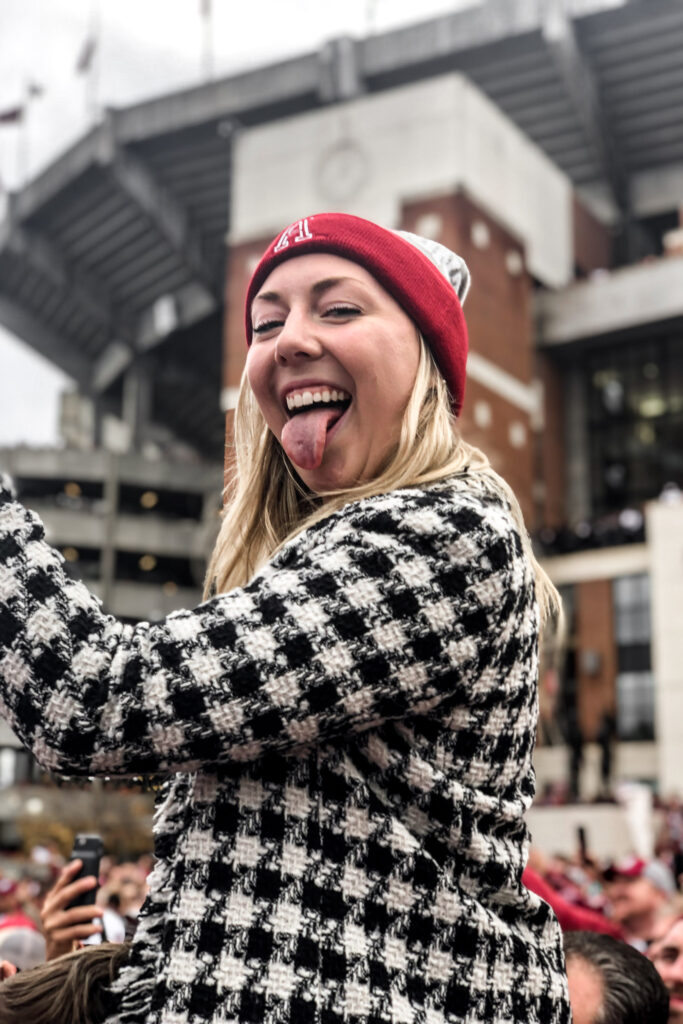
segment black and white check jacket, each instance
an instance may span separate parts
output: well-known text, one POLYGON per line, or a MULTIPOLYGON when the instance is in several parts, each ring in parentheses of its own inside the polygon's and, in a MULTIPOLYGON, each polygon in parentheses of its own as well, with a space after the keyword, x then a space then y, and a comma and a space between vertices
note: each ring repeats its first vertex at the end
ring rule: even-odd
POLYGON ((466 473, 423 489, 406 489, 349 505, 292 540, 249 584, 157 624, 123 625, 107 615, 83 586, 64 575, 61 556, 46 544, 40 521, 0 490, 0 710, 43 766, 66 775, 120 775, 168 771, 154 821, 157 863, 128 966, 120 975, 108 1024, 479 1024, 567 1024, 569 1018, 559 927, 546 905, 521 885, 527 838, 523 815, 533 796, 532 750, 536 726, 537 616, 532 573, 506 502, 492 486, 466 473))

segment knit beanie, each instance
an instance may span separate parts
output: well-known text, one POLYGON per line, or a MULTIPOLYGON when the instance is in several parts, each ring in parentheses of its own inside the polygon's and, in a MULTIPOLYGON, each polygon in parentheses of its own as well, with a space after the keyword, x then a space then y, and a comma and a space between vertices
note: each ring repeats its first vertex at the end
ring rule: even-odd
POLYGON ((454 413, 458 416, 463 402, 468 341, 466 325, 461 306, 469 289, 470 275, 464 260, 441 244, 408 232, 388 230, 372 222, 352 215, 337 213, 321 213, 294 222, 274 239, 257 265, 248 287, 246 302, 246 334, 249 345, 252 339, 251 305, 256 295, 271 271, 280 263, 296 256, 319 252, 335 254, 363 266, 397 302, 417 327, 431 351, 450 392, 454 413))

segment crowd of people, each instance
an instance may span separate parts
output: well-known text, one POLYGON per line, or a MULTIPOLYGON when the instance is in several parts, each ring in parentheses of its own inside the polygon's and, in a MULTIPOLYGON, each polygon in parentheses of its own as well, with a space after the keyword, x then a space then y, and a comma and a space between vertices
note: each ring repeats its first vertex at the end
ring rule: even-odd
POLYGON ((40 845, 31 850, 27 856, 11 851, 0 851, 0 961, 8 962, 23 971, 70 952, 84 943, 95 941, 123 942, 131 937, 147 892, 147 879, 152 863, 151 855, 118 862, 109 856, 102 857, 98 877, 88 876, 76 878, 80 871, 81 860, 64 858, 57 848, 40 845), (92 902, 82 903, 77 899, 85 893, 91 893, 92 902))
MULTIPOLYGON (((532 847, 523 882, 551 905, 561 925, 574 1024, 683 1024, 683 873, 675 874, 679 864, 665 843, 658 856, 648 860, 632 856, 603 864, 583 852, 549 857, 532 847)), ((140 909, 146 895, 151 856, 117 862, 104 856, 99 877, 79 877, 80 860, 65 861, 56 851, 41 847, 27 857, 5 856, 0 881, 0 972, 13 983, 0 989, 0 1021, 6 1024, 75 1024, 104 1021, 107 1004, 106 992, 115 972, 126 960, 140 909), (83 893, 97 890, 94 903, 72 905, 83 893)))

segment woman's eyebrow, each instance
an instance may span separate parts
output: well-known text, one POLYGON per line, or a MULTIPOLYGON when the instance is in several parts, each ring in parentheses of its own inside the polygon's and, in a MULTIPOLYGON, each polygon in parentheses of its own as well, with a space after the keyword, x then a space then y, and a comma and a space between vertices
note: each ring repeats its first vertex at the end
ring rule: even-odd
POLYGON ((324 279, 318 282, 312 287, 311 292, 317 297, 336 285, 347 283, 359 283, 354 278, 346 276, 342 276, 324 279))
MULTIPOLYGON (((314 284, 311 288, 312 295, 317 298, 326 291, 335 286, 347 282, 357 284, 362 284, 353 277, 341 276, 322 279, 314 284)), ((274 291, 260 292, 254 297, 254 302, 259 301, 274 303, 281 301, 282 297, 281 293, 274 291)))

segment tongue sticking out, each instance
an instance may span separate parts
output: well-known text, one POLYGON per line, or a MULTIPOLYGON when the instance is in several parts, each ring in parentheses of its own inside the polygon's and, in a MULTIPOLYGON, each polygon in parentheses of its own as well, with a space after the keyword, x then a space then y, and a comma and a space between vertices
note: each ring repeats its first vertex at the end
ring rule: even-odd
POLYGON ((282 431, 281 442, 286 453, 292 462, 301 469, 310 470, 318 468, 322 462, 328 429, 343 415, 344 410, 337 407, 319 407, 306 412, 299 413, 286 423, 282 431))

